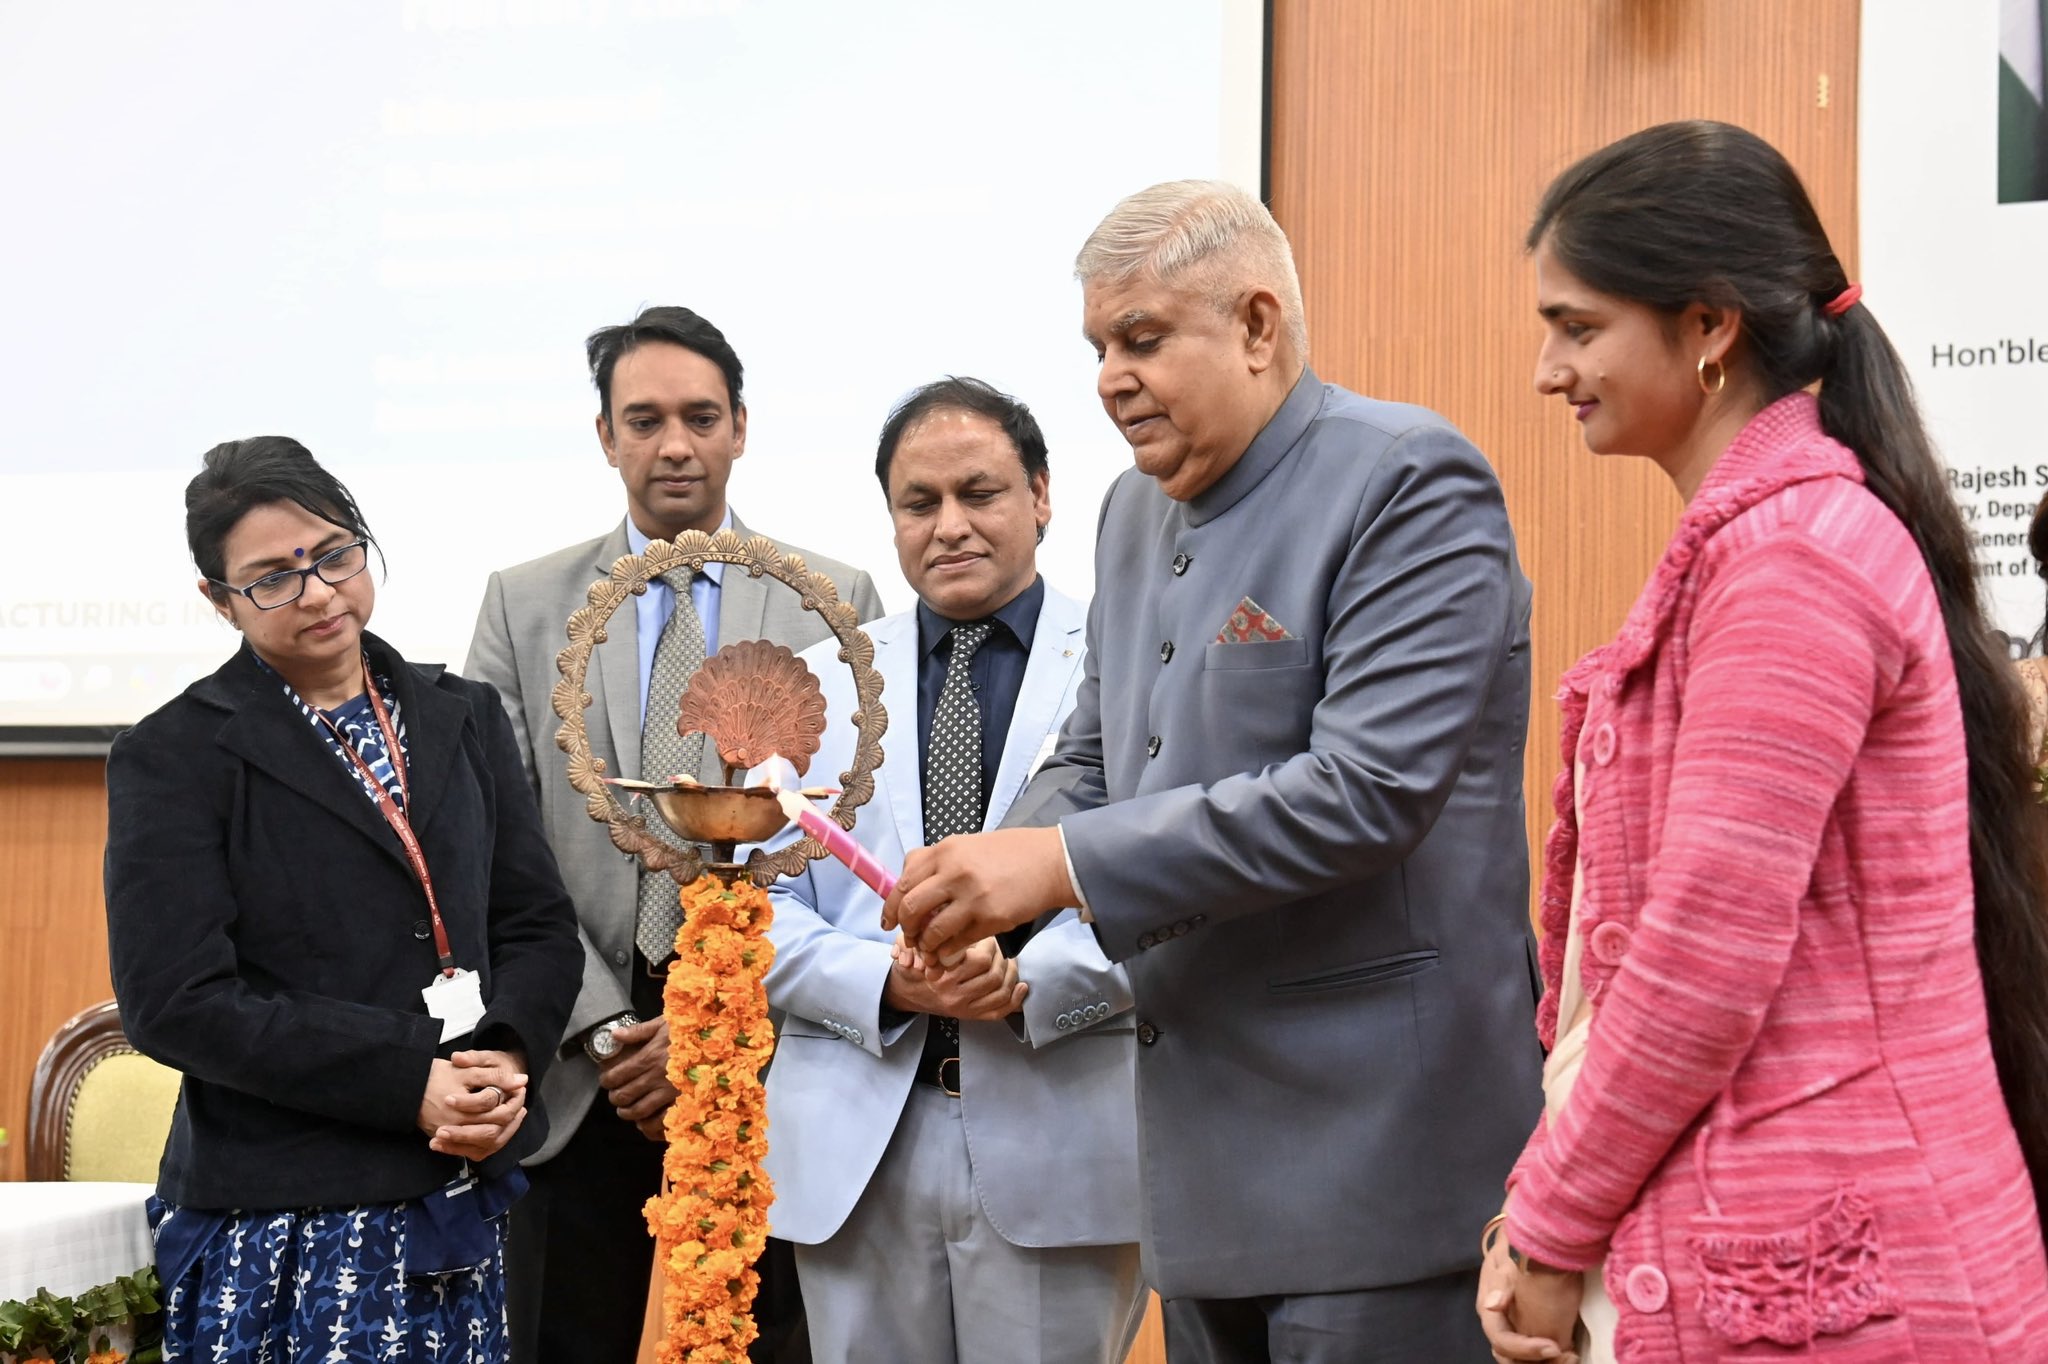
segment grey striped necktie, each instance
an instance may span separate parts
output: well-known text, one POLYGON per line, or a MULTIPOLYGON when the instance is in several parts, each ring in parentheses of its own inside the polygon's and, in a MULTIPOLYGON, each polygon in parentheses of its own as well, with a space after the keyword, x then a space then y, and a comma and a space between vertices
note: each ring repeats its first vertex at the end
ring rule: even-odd
MULTIPOLYGON (((679 735, 676 726, 682 694, 705 659, 707 641, 691 595, 692 572, 679 568, 660 577, 673 591, 676 604, 657 644, 650 672, 641 739, 641 777, 656 783, 682 773, 697 778, 702 762, 705 742, 703 734, 679 735)), ((677 882, 669 873, 641 870, 635 943, 648 962, 659 965, 672 954, 682 918, 677 882)), ((649 821, 656 833, 673 843, 679 842, 657 816, 649 821)))

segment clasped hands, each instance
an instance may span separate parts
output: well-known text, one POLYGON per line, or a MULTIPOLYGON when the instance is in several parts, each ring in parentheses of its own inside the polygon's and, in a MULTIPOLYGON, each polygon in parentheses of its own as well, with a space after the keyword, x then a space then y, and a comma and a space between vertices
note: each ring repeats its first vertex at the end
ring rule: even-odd
POLYGON ((450 1059, 434 1059, 417 1120, 419 1128, 430 1137, 430 1149, 476 1162, 502 1149, 525 1121, 528 1078, 524 1058, 516 1052, 486 1049, 457 1052, 450 1059))
MULTIPOLYGON (((1028 987, 1018 981, 1016 963, 1004 959, 993 939, 974 945, 946 961, 927 960, 899 939, 885 997, 893 1006, 919 1012, 942 1013, 961 1018, 1000 1018, 1019 1008, 1028 987)), ((633 1124, 648 1141, 664 1141, 663 1120, 679 1094, 667 1076, 669 1037, 666 1017, 659 1016, 613 1030, 619 1048, 599 1066, 599 1084, 619 1119, 633 1124)))
MULTIPOLYGON (((1016 980, 1015 962, 1004 961, 992 935, 1073 900, 1056 829, 993 832, 954 838, 911 853, 896 892, 884 906, 884 927, 903 927, 908 952, 891 965, 891 987, 915 1003, 892 1003, 895 1007, 965 1018, 1000 1018, 1020 1008, 1027 987, 1016 980)), ((667 1076, 668 1036, 665 1019, 660 1016, 614 1030, 618 1051, 599 1066, 599 1084, 620 1119, 633 1123, 650 1142, 664 1140, 663 1117, 678 1095, 667 1076)))
POLYGON ((1017 961, 1006 958, 993 936, 972 944, 958 953, 944 959, 927 957, 899 934, 892 949, 893 960, 883 995, 884 1005, 895 1009, 972 1020, 999 1020, 1020 1009, 1029 987, 1018 979, 1017 961))
POLYGON ((1579 1364, 1574 1347, 1583 1292, 1584 1274, 1533 1265, 1525 1272, 1511 1257, 1505 1234, 1491 1238, 1482 1265, 1476 1306, 1494 1360, 1501 1364, 1550 1361, 1554 1364, 1579 1364))

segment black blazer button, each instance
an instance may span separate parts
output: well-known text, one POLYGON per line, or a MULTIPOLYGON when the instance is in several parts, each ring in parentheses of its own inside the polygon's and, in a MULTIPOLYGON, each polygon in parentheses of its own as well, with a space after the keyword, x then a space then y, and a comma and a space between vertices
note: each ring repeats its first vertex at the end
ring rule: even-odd
POLYGON ((1162 644, 1160 651, 1160 659, 1162 663, 1169 663, 1175 651, 1172 641, 1167 641, 1162 644))
POLYGON ((431 939, 431 923, 427 920, 423 919, 415 922, 412 929, 414 938, 423 941, 431 939))
POLYGON ((1172 562, 1172 571, 1175 576, 1184 575, 1191 563, 1191 557, 1184 553, 1178 553, 1172 562))
POLYGON ((1150 1046, 1155 1043, 1160 1035, 1160 1030, 1148 1022, 1141 1022, 1136 1029, 1136 1038, 1141 1045, 1150 1046))
POLYGON ((1147 752, 1149 757, 1156 757, 1161 750, 1161 739, 1155 735, 1148 738, 1147 745, 1147 752))

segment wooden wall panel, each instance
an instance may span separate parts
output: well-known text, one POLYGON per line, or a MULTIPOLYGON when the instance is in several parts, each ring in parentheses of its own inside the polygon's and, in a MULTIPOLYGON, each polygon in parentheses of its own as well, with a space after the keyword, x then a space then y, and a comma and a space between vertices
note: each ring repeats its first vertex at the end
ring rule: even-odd
POLYGON ((1540 850, 1558 758, 1554 683, 1576 657, 1611 636, 1658 558, 1681 506, 1666 479, 1645 461, 1590 456, 1563 402, 1538 398, 1531 384, 1539 331, 1521 238, 1542 188, 1575 158, 1640 127, 1676 118, 1713 117, 1745 125, 1778 145, 1804 175, 1839 251, 1853 261, 1857 0, 1275 0, 1270 173, 1273 212, 1292 239, 1302 278, 1315 368, 1323 378, 1377 396, 1418 402, 1444 413, 1476 441, 1500 470, 1524 568, 1535 584, 1534 699, 1526 768, 1532 847, 1540 850))
POLYGON ((96 760, 0 760, 0 1124, 10 1139, 0 1151, 0 1179, 22 1179, 27 1089, 42 1043, 74 1012, 113 996, 107 966, 107 939, 100 879, 106 816, 103 764, 96 760))

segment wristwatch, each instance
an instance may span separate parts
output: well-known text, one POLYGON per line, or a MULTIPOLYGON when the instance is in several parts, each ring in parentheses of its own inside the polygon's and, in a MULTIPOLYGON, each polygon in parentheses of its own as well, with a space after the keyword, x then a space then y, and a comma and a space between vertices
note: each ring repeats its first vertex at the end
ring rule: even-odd
POLYGON ((593 1061, 602 1064, 618 1052, 620 1044, 615 1034, 617 1029, 637 1024, 640 1020, 630 1011, 596 1025, 585 1038, 584 1049, 593 1061))

